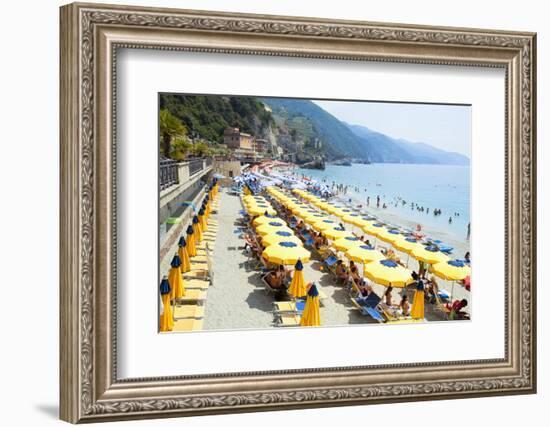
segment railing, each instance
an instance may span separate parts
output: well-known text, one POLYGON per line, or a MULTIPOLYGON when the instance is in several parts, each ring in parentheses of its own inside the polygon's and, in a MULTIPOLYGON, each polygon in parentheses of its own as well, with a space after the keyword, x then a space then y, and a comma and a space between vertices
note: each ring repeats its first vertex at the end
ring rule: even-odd
POLYGON ((203 159, 195 159, 197 160, 192 160, 188 163, 189 167, 189 175, 193 175, 198 172, 203 170, 204 168, 204 163, 203 159))
POLYGON ((164 190, 172 186, 187 182, 191 178, 199 173, 212 167, 213 163, 213 158, 197 158, 179 162, 162 157, 160 161, 160 191, 164 190))
POLYGON ((171 186, 179 183, 178 174, 178 165, 176 161, 169 159, 165 158, 161 158, 160 163, 160 189, 163 190, 171 186))

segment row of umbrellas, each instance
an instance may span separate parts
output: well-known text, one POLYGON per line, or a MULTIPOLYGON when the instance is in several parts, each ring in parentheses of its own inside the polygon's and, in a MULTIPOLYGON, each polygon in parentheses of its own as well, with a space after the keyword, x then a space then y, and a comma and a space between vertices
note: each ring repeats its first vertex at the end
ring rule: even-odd
POLYGON ((242 198, 243 204, 248 214, 255 217, 252 222, 256 232, 260 236, 262 244, 265 248, 261 255, 266 261, 280 265, 295 265, 295 270, 287 293, 296 298, 306 298, 306 303, 300 321, 301 326, 320 326, 319 294, 315 284, 307 286, 303 272, 303 263, 309 262, 311 255, 309 251, 303 247, 302 241, 295 235, 293 230, 278 216, 268 200, 261 196, 249 194, 242 198))
POLYGON ((159 289, 163 306, 163 312, 160 317, 160 331, 163 332, 171 331, 174 326, 174 322, 171 302, 176 300, 185 296, 186 289, 183 274, 191 271, 191 264, 190 259, 197 255, 196 245, 201 242, 203 238, 203 233, 208 229, 207 220, 211 212, 211 202, 217 196, 219 189, 218 181, 215 177, 207 189, 207 193, 203 200, 201 207, 193 217, 185 232, 186 238, 183 234, 179 239, 177 252, 172 259, 169 274, 162 279, 159 289))
MULTIPOLYGON (((344 222, 358 227, 365 233, 391 244, 397 249, 420 261, 431 265, 431 272, 443 279, 452 281, 463 280, 471 274, 470 267, 460 260, 452 260, 434 245, 429 244, 425 245, 411 235, 394 228, 388 228, 374 217, 367 215, 361 215, 346 208, 324 200, 304 190, 295 189, 293 192, 322 210, 340 218, 344 222)), ((342 236, 346 233, 337 227, 333 227, 336 231, 321 229, 320 231, 328 238, 337 238, 342 236)), ((339 250, 338 240, 335 241, 335 247, 339 250)), ((313 228, 319 229, 318 225, 313 224, 313 228)), ((329 219, 321 220, 328 224, 329 219)), ((359 241, 358 245, 363 242, 359 241)))

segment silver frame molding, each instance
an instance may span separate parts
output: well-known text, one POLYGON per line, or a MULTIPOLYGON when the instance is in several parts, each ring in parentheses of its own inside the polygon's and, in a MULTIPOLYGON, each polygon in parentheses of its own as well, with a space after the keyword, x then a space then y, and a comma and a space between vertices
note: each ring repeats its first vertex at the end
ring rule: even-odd
POLYGON ((528 393, 536 392, 536 173, 535 104, 536 35, 531 33, 315 19, 92 4, 73 4, 61 7, 60 68, 61 201, 60 206, 60 417, 71 423, 300 408, 528 393), (156 49, 351 60, 498 67, 506 70, 506 87, 502 89, 506 102, 506 200, 505 249, 505 355, 504 359, 298 370, 119 380, 116 373, 116 64, 117 48, 156 49))

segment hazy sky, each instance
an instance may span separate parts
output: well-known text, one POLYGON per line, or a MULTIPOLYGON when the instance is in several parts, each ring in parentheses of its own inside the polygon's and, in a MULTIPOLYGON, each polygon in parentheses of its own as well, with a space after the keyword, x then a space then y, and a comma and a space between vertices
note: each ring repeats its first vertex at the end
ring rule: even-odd
POLYGON ((313 101, 339 119, 350 124, 362 125, 395 138, 401 138, 414 142, 423 142, 444 150, 457 152, 470 157, 471 122, 469 106, 391 103, 373 102, 328 101, 313 101))

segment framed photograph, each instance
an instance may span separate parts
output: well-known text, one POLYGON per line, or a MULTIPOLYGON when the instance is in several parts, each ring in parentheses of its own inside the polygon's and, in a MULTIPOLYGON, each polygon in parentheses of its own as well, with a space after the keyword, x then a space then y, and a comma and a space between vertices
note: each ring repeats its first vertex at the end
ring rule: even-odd
POLYGON ((103 5, 73 4, 61 7, 61 220, 60 347, 61 419, 74 423, 85 422, 531 393, 536 392, 536 132, 535 125, 536 35, 529 33, 103 5))

